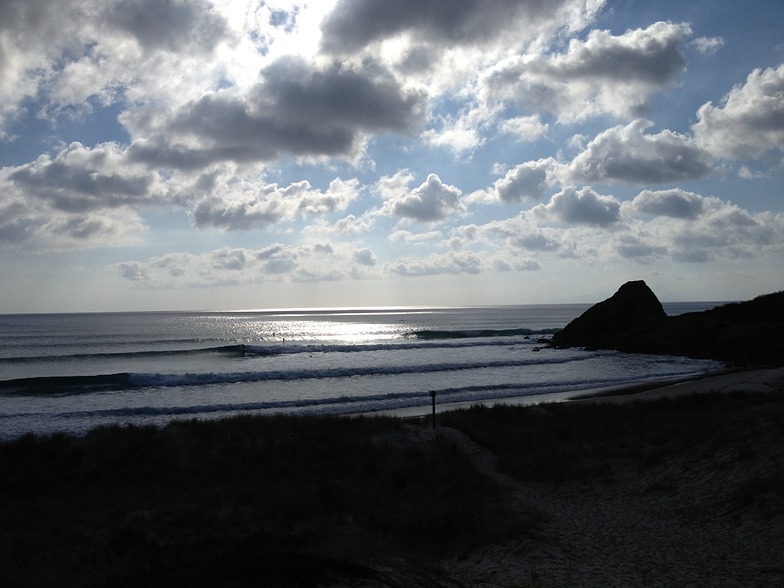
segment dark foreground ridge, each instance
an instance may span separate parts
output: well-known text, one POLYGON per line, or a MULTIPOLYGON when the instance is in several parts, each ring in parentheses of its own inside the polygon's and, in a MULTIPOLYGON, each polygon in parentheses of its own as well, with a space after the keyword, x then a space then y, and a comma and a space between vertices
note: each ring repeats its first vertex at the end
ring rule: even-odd
POLYGON ((564 403, 531 407, 477 407, 443 414, 435 432, 426 419, 406 422, 391 418, 350 418, 242 417, 214 422, 182 421, 163 427, 102 427, 83 437, 29 435, 0 446, 0 587, 266 587, 465 588, 472 586, 560 587, 725 586, 783 586, 784 538, 784 400, 779 389, 770 393, 704 394, 651 401, 564 403))
POLYGON ((784 327, 784 291, 761 296, 749 301, 724 305, 702 312, 685 314, 671 317, 666 315, 660 302, 644 281, 631 281, 623 285, 612 297, 593 306, 552 337, 552 345, 563 347, 576 346, 618 350, 626 352, 678 355, 719 360, 738 366, 784 366, 784 348, 779 341, 784 327))

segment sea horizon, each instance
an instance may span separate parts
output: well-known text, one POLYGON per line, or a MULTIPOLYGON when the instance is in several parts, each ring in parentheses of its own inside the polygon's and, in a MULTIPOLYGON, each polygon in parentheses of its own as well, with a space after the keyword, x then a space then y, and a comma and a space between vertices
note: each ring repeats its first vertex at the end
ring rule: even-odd
MULTIPOLYGON (((262 314, 295 313, 347 313, 352 312, 361 313, 430 310, 439 310, 485 308, 574 306, 582 306, 589 307, 601 301, 597 300, 592 302, 521 303, 478 304, 394 305, 321 306, 306 306, 214 309, 207 308, 133 309, 128 310, 118 309, 112 310, 22 311, 18 312, 10 311, 0 312, 0 316, 97 315, 120 314, 186 314, 190 313, 219 314, 255 313, 262 314)), ((678 305, 684 305, 705 310, 718 306, 742 301, 740 300, 661 300, 664 309, 679 310, 678 305)))

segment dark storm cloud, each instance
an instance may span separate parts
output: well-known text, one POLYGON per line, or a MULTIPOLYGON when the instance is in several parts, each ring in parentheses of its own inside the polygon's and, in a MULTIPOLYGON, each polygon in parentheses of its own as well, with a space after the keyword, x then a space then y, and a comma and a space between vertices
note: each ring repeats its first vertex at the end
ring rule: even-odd
POLYGON ((154 112, 134 113, 123 120, 137 133, 152 132, 154 138, 137 142, 128 151, 133 160, 184 169, 195 169, 217 161, 268 161, 284 154, 307 156, 333 156, 350 154, 364 133, 388 131, 410 133, 424 120, 424 96, 417 92, 405 91, 385 69, 370 64, 359 70, 339 65, 317 70, 298 58, 283 58, 263 71, 263 80, 246 97, 228 93, 210 94, 181 108, 170 121, 158 121, 154 112))
POLYGON ((573 3, 565 0, 341 0, 322 25, 322 45, 326 51, 338 53, 353 52, 362 49, 370 44, 401 33, 410 32, 420 39, 437 43, 480 43, 495 39, 500 32, 515 29, 534 29, 554 16, 563 5, 573 3))

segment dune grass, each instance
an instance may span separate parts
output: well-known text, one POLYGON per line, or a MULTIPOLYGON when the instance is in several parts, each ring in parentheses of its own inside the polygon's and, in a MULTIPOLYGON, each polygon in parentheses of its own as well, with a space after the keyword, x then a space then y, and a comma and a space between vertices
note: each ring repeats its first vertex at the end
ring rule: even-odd
POLYGON ((214 422, 182 422, 163 427, 98 427, 83 438, 26 436, 0 446, 0 573, 1 585, 213 585, 249 582, 253 585, 312 585, 331 574, 373 575, 357 563, 381 555, 388 560, 424 561, 455 553, 504 530, 510 518, 499 510, 494 483, 477 473, 454 448, 435 439, 416 445, 373 440, 400 435, 401 421, 390 418, 334 418, 243 417, 214 422))
MULTIPOLYGON (((0 586, 215 586, 311 586, 337 584, 348 578, 393 585, 449 586, 436 562, 457 559, 477 548, 524 534, 536 538, 542 519, 509 510, 503 490, 473 467, 449 436, 429 433, 429 421, 403 421, 393 418, 310 418, 245 416, 222 421, 173 423, 163 428, 123 426, 97 428, 84 437, 30 435, 0 445, 0 586), (386 569, 396 581, 383 578, 386 569)), ((751 512, 757 521, 784 518, 784 397, 776 394, 701 395, 654 401, 619 403, 579 402, 523 407, 497 405, 440 414, 438 426, 458 428, 497 455, 499 469, 523 483, 604 487, 623 475, 646 474, 641 496, 668 493, 685 501, 682 510, 712 517, 751 512), (699 480, 696 471, 719 489, 701 494, 688 486, 699 480)))
MULTIPOLYGON (((560 483, 602 480, 611 482, 619 469, 643 471, 676 459, 700 459, 717 467, 754 458, 761 447, 784 446, 784 397, 780 394, 709 394, 705 393, 653 400, 607 403, 596 401, 550 404, 528 407, 507 406, 477 407, 446 413, 441 417, 442 424, 460 429, 496 454, 500 470, 522 481, 560 483)), ((736 496, 743 494, 740 487, 756 488, 767 486, 766 491, 784 493, 784 464, 779 464, 775 472, 767 474, 764 482, 731 480, 736 496)))

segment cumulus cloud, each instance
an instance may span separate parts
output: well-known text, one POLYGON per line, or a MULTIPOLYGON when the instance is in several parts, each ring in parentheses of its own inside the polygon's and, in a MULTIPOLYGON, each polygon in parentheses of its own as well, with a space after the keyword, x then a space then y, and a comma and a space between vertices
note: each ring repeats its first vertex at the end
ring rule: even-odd
POLYGON ((566 52, 549 56, 523 55, 506 61, 487 74, 483 81, 488 101, 500 98, 517 102, 524 110, 554 113, 561 121, 574 121, 601 114, 609 114, 619 117, 638 117, 646 112, 648 99, 653 93, 674 85, 685 70, 686 62, 680 48, 691 33, 689 25, 659 22, 644 29, 631 30, 616 36, 608 31, 592 30, 585 41, 571 40, 566 52))
POLYGON ((430 231, 422 233, 413 233, 412 231, 404 230, 396 230, 388 235, 389 241, 407 244, 418 244, 441 240, 444 234, 440 231, 430 231))
POLYGON ((653 239, 651 235, 638 235, 627 233, 616 236, 614 243, 614 248, 621 257, 641 262, 646 262, 654 258, 663 256, 668 253, 667 247, 661 245, 653 239))
POLYGON ((141 168, 128 165, 123 152, 117 144, 105 143, 91 149, 79 143, 72 143, 58 153, 54 159, 47 155, 42 155, 34 162, 6 170, 8 181, 25 194, 46 202, 53 208, 68 212, 82 212, 131 205, 142 205, 163 200, 163 193, 155 174, 141 168))
POLYGON ((0 202, 0 247, 23 247, 40 251, 59 250, 66 248, 130 245, 137 244, 140 236, 146 231, 146 226, 136 211, 126 206, 119 206, 106 210, 99 209, 70 212, 55 209, 44 201, 30 200, 11 190, 5 192, 0 202))
POLYGON ((541 122, 539 115, 530 115, 510 118, 503 120, 499 125, 499 132, 516 136, 518 142, 533 141, 537 140, 547 135, 549 125, 541 122))
POLYGON ((261 185, 252 179, 221 178, 221 184, 213 187, 210 195, 198 201, 193 210, 193 219, 197 227, 214 227, 226 230, 246 230, 268 226, 283 221, 290 221, 298 217, 308 215, 321 215, 344 209, 358 197, 358 182, 354 180, 344 181, 340 179, 333 180, 326 191, 313 189, 309 182, 304 180, 282 188, 276 184, 261 185))
POLYGON ((656 257, 668 257, 676 262, 703 263, 714 261, 752 258, 764 253, 784 250, 784 215, 767 212, 754 213, 713 196, 705 196, 677 189, 658 191, 645 190, 624 206, 624 226, 614 233, 612 242, 616 252, 625 258, 647 261, 656 257))
POLYGON ((706 262, 718 259, 736 259, 751 258, 763 251, 782 250, 784 245, 781 235, 784 235, 784 215, 768 213, 752 213, 732 204, 724 203, 706 212, 698 221, 672 228, 673 258, 678 261, 691 262, 706 262))
POLYGON ((262 73, 263 80, 245 94, 232 89, 210 93, 170 113, 141 109, 125 114, 122 119, 134 135, 141 138, 128 149, 132 158, 149 164, 184 169, 196 169, 219 161, 248 162, 269 161, 286 154, 302 156, 347 156, 355 153, 366 133, 388 131, 410 133, 424 121, 424 98, 420 92, 403 89, 389 72, 380 67, 356 68, 344 64, 318 68, 297 57, 286 57, 268 66, 262 73))
POLYGON ((355 262, 352 251, 342 246, 339 250, 328 244, 304 245, 290 245, 275 243, 260 249, 232 248, 227 247, 198 254, 186 252, 171 253, 142 260, 127 261, 114 265, 115 271, 122 277, 144 287, 159 288, 221 286, 284 280, 294 282, 305 282, 341 279, 350 276, 355 262))
POLYGON ((723 100, 720 106, 715 106, 710 102, 703 105, 698 111, 698 121, 693 127, 695 137, 699 145, 718 156, 742 160, 749 160, 759 158, 772 151, 780 152, 784 150, 784 63, 777 68, 755 69, 747 78, 744 84, 734 87, 723 100))
POLYGON ((450 274, 477 274, 490 268, 480 255, 469 251, 453 252, 444 254, 434 253, 424 258, 404 257, 399 258, 388 266, 388 271, 395 275, 408 276, 420 276, 450 274))
POLYGON ((706 200, 703 196, 676 188, 668 190, 643 190, 633 199, 632 204, 637 210, 643 213, 655 216, 665 216, 674 218, 695 219, 705 210, 706 200))
POLYGON ((374 267, 377 263, 377 258, 370 248, 363 248, 355 251, 353 257, 355 261, 359 264, 363 266, 374 267))
POLYGON ((470 0, 458 2, 443 0, 400 0, 393 2, 382 0, 341 0, 322 25, 322 44, 325 50, 340 53, 356 52, 371 44, 407 33, 416 40, 442 45, 490 43, 501 34, 511 31, 522 43, 545 33, 550 34, 558 29, 579 30, 604 4, 604 0, 554 0, 550 2, 539 0, 496 0, 484 1, 470 0))
POLYGON ((105 8, 104 25, 129 34, 145 51, 160 50, 181 51, 185 49, 198 53, 204 53, 212 50, 228 33, 227 23, 221 14, 216 11, 210 2, 202 0, 191 0, 187 2, 172 0, 125 0, 121 2, 109 3, 105 8))
POLYGON ((44 111, 70 104, 84 109, 83 101, 94 96, 103 102, 112 101, 122 94, 121 87, 140 84, 165 72, 173 84, 170 74, 174 62, 166 57, 177 53, 184 55, 185 59, 176 58, 179 77, 190 78, 186 70, 197 70, 193 62, 186 64, 193 55, 207 56, 222 42, 232 38, 227 21, 211 2, 204 0, 181 2, 173 0, 62 0, 58 2, 43 0, 7 0, 0 7, 0 106, 0 136, 4 121, 17 112, 25 99, 48 98, 52 103, 40 105, 44 111))
POLYGON ((464 210, 464 205, 461 198, 462 194, 457 187, 443 183, 437 174, 429 174, 426 180, 416 188, 408 191, 408 184, 413 180, 413 176, 405 170, 390 177, 382 178, 377 188, 385 200, 383 211, 389 215, 421 222, 433 222, 442 220, 453 214, 461 214, 464 210))
POLYGON ((534 252, 551 252, 558 251, 561 246, 561 229, 540 226, 530 215, 523 213, 515 217, 498 221, 492 221, 478 229, 483 234, 489 236, 491 240, 500 238, 513 250, 522 250, 534 252))
POLYGON ((491 189, 486 195, 492 200, 499 200, 503 202, 515 202, 522 201, 537 202, 543 199, 549 186, 553 183, 553 173, 558 164, 554 159, 549 158, 536 161, 531 161, 518 165, 506 173, 504 177, 496 181, 491 189))
POLYGON ((603 227, 618 222, 620 218, 620 202, 612 196, 607 196, 599 194, 587 186, 580 188, 570 186, 565 188, 553 196, 549 203, 539 205, 533 209, 537 214, 549 217, 553 217, 563 222, 575 224, 583 224, 603 227))
POLYGON ((695 179, 706 175, 711 169, 711 159, 708 153, 689 137, 667 130, 654 134, 644 133, 653 123, 644 119, 638 119, 628 124, 611 128, 597 135, 587 146, 584 151, 575 157, 569 166, 569 174, 574 181, 585 182, 616 182, 650 184, 695 179))

